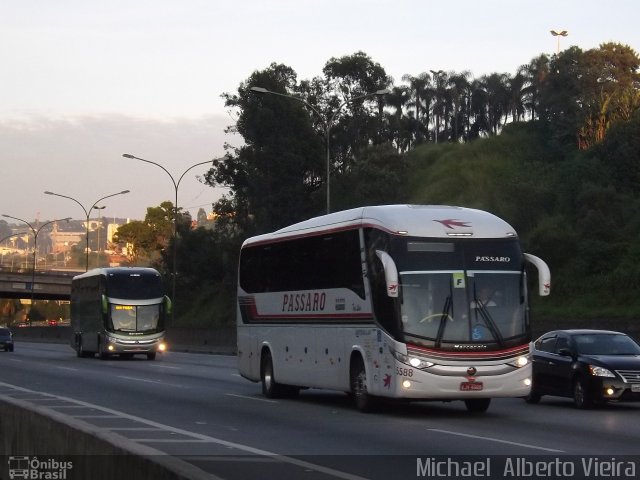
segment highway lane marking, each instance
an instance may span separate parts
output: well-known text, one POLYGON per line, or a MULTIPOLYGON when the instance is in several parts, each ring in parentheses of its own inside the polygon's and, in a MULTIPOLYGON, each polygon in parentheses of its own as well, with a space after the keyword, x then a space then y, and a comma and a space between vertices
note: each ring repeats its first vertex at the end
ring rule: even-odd
POLYGON ((64 370, 73 371, 77 371, 80 369, 70 367, 56 366, 56 368, 64 370))
MULTIPOLYGON (((5 387, 12 388, 16 391, 34 394, 40 394, 91 408, 110 414, 117 415, 123 418, 139 423, 160 429, 173 434, 178 434, 211 443, 246 452, 260 457, 276 459, 278 461, 289 464, 344 480, 368 480, 363 477, 313 463, 242 444, 174 427, 116 410, 104 407, 68 397, 60 396, 44 392, 39 392, 3 382, 0 382, 0 387, 5 387)), ((105 430, 110 430, 105 427, 100 427, 105 430)), ((140 440, 145 443, 150 440, 140 440)), ((161 452, 168 455, 167 452, 161 452)))
POLYGON ((11 358, 10 357, 9 361, 20 363, 24 363, 24 361, 19 359, 11 358))
POLYGON ((181 370, 182 368, 180 367, 170 366, 158 364, 150 364, 149 366, 151 367, 168 369, 181 370))
POLYGON ((157 385, 170 386, 178 388, 189 388, 189 387, 179 384, 173 384, 160 380, 147 379, 143 378, 124 376, 117 376, 117 378, 118 378, 135 381, 155 384, 157 385))
POLYGON ((564 450, 555 449, 522 443, 509 441, 506 440, 489 437, 475 435, 445 430, 429 428, 428 430, 435 432, 465 437, 506 444, 540 450, 558 453, 565 453, 564 450))
POLYGON ((224 395, 241 398, 247 399, 264 402, 267 403, 279 403, 278 401, 274 400, 267 399, 236 394, 234 394, 228 393, 224 395))
POLYGON ((143 438, 130 438, 128 439, 136 442, 153 443, 213 443, 209 441, 201 439, 165 439, 143 438))
POLYGON ((109 427, 109 430, 116 431, 162 431, 157 428, 153 427, 109 427))
POLYGON ((246 463, 250 462, 269 463, 274 463, 278 461, 276 459, 256 457, 238 456, 192 456, 189 455, 185 456, 180 456, 181 459, 186 460, 191 460, 211 462, 239 462, 246 463))

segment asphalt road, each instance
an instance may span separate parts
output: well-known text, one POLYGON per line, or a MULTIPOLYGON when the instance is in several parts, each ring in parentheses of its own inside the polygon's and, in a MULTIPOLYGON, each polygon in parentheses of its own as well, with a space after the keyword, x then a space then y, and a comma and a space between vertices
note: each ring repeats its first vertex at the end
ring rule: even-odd
POLYGON ((605 468, 613 464, 614 474, 587 478, 628 478, 629 462, 635 462, 634 475, 640 475, 640 404, 618 404, 587 411, 576 410, 569 399, 544 397, 539 405, 529 405, 520 399, 495 399, 485 414, 469 414, 462 402, 427 402, 385 405, 375 414, 358 413, 344 393, 314 390, 303 391, 297 399, 270 400, 261 396, 260 386, 238 376, 235 357, 169 352, 150 362, 143 357, 125 360, 79 359, 66 344, 18 343, 14 353, 0 352, 0 394, 23 398, 81 419, 187 461, 225 480, 257 478, 328 479, 452 477, 450 464, 467 460, 485 462, 488 456, 495 456, 490 478, 516 478, 503 469, 504 461, 516 469, 516 460, 550 462, 572 461, 578 472, 585 462, 605 468), (434 465, 443 460, 450 462, 438 470, 434 465))

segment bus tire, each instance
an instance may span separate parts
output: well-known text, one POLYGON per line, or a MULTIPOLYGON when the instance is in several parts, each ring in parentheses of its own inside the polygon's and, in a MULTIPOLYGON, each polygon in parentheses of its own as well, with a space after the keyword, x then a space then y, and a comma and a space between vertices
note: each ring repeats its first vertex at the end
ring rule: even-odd
POLYGON ((474 413, 482 413, 486 412, 489 407, 491 402, 491 398, 483 398, 481 399, 471 399, 465 400, 465 404, 468 411, 474 413))
POLYGON ((541 399, 541 395, 532 389, 530 393, 526 396, 524 398, 525 402, 529 404, 537 404, 539 403, 541 399))
POLYGON ((152 361, 156 359, 156 352, 148 352, 146 355, 148 360, 152 361))
POLYGON ((85 358, 90 357, 91 353, 84 350, 83 344, 82 335, 78 335, 76 345, 76 353, 78 358, 85 358))
POLYGON ((109 353, 105 351, 103 346, 102 339, 98 337, 98 355, 99 359, 103 360, 107 360, 109 357, 109 353))
POLYGON ((363 360, 358 354, 352 361, 350 371, 350 378, 351 392, 353 395, 356 408, 361 412, 366 413, 374 411, 377 405, 376 399, 368 393, 367 384, 366 372, 363 360))
POLYGON ((262 392, 265 397, 270 398, 278 398, 283 396, 284 392, 284 387, 276 382, 274 375, 273 361, 269 351, 265 350, 262 357, 260 373, 262 386, 262 392))

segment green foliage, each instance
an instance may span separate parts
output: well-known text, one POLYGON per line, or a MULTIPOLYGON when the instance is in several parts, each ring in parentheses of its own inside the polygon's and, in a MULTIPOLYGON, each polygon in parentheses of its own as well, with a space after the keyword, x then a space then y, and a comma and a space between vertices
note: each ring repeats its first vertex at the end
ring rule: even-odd
POLYGON ((404 202, 407 197, 406 187, 407 181, 407 165, 405 157, 400 154, 389 144, 385 145, 373 146, 363 151, 354 161, 349 171, 337 177, 333 185, 333 204, 335 211, 365 205, 387 204, 404 202))
POLYGON ((300 81, 291 67, 275 64, 254 73, 239 86, 237 94, 224 94, 225 104, 239 115, 234 129, 245 139, 242 147, 229 148, 225 160, 215 162, 205 179, 210 186, 228 186, 229 193, 213 206, 217 219, 212 229, 191 231, 182 223, 177 246, 170 243, 161 255, 166 272, 171 271, 173 247, 179 248, 178 298, 183 299, 181 316, 192 325, 217 323, 222 312, 232 318, 237 256, 242 239, 320 214, 326 201, 326 146, 329 142, 329 160, 333 210, 362 205, 390 203, 449 204, 486 209, 506 219, 518 232, 526 250, 545 259, 551 267, 554 295, 533 301, 543 316, 571 315, 581 317, 640 315, 640 301, 634 291, 640 284, 640 225, 638 188, 640 184, 640 57, 628 46, 609 42, 587 52, 573 46, 552 57, 541 55, 512 75, 497 72, 473 80, 468 72, 435 72, 403 76, 408 85, 395 86, 382 67, 362 52, 328 60, 321 77, 300 81), (386 99, 355 98, 383 88, 392 88, 386 99), (256 94, 250 87, 267 88, 272 94, 256 94))
POLYGON ((619 172, 620 165, 632 165, 633 161, 611 152, 628 152, 632 160, 637 153, 638 129, 634 127, 635 117, 613 129, 600 145, 586 152, 564 148, 560 151, 540 126, 519 126, 505 130, 501 135, 467 144, 422 146, 409 153, 411 202, 452 204, 484 209, 503 217, 515 227, 522 239, 525 250, 546 260, 552 271, 552 297, 538 300, 543 315, 556 316, 571 314, 577 317, 590 318, 612 315, 618 317, 640 314, 640 301, 636 293, 640 283, 639 263, 640 257, 640 198, 637 192, 628 188, 628 178, 619 172))

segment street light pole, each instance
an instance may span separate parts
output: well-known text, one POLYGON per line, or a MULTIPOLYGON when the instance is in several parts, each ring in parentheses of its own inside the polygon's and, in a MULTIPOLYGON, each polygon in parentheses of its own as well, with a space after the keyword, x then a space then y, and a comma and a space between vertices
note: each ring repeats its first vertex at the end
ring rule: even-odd
POLYGON ((123 190, 123 191, 111 194, 103 197, 99 199, 88 209, 79 201, 72 197, 48 191, 43 192, 48 195, 58 196, 69 199, 77 203, 83 210, 85 214, 86 218, 86 222, 85 226, 86 228, 85 239, 85 271, 88 271, 89 261, 89 221, 90 215, 92 210, 98 208, 105 208, 103 207, 96 207, 99 202, 103 200, 117 195, 126 194, 130 192, 129 190, 123 190))
POLYGON ((568 31, 564 30, 560 31, 552 30, 550 32, 552 36, 557 37, 557 54, 559 54, 560 46, 560 36, 564 37, 568 36, 568 31))
MULTIPOLYGON (((176 287, 177 265, 177 232, 178 210, 178 192, 180 184, 185 175, 192 169, 198 166, 208 164, 213 162, 213 160, 204 161, 192 165, 185 170, 176 181, 174 177, 165 167, 158 163, 132 155, 131 154, 126 153, 122 155, 125 158, 133 159, 152 164, 162 169, 170 178, 174 187, 175 196, 173 222, 173 254, 172 289, 172 302, 176 305, 176 287)), ((172 317, 172 324, 176 325, 174 322, 175 308, 173 308, 171 313, 172 317)))
POLYGON ((40 227, 36 229, 31 223, 23 219, 4 214, 1 216, 22 222, 26 224, 31 230, 34 236, 33 263, 32 268, 31 291, 31 310, 34 306, 34 296, 35 278, 35 274, 37 262, 37 239, 40 232, 44 227, 52 223, 61 221, 66 220, 67 222, 71 219, 69 217, 62 219, 57 219, 53 220, 43 223, 40 227))
POLYGON ((344 101, 336 108, 332 115, 328 118, 306 100, 306 99, 292 95, 285 94, 269 90, 263 87, 254 86, 249 89, 252 91, 261 94, 270 94, 288 98, 301 102, 314 113, 319 117, 324 126, 324 131, 326 142, 326 213, 329 214, 331 210, 330 205, 330 131, 333 125, 334 120, 343 107, 354 101, 368 97, 375 96, 382 96, 391 92, 387 89, 383 89, 357 96, 344 101))

